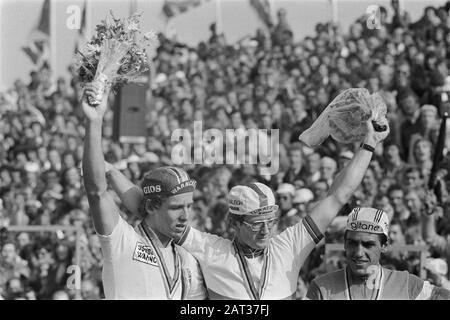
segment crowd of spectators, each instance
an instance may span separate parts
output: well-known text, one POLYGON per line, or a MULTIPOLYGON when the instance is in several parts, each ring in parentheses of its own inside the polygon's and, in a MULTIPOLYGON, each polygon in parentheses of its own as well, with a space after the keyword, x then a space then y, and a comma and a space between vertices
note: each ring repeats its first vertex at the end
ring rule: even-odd
MULTIPOLYGON (((155 167, 174 164, 172 152, 179 141, 172 141, 171 135, 177 127, 193 131, 194 121, 202 121, 203 129, 215 128, 223 132, 226 139, 235 139, 238 132, 256 128, 269 130, 259 134, 259 141, 269 141, 274 129, 279 129, 279 152, 276 160, 279 170, 275 175, 262 174, 260 166, 252 164, 182 164, 198 182, 190 223, 197 228, 229 238, 233 236, 227 224, 227 192, 234 185, 255 180, 265 183, 275 191, 280 209, 277 233, 299 221, 317 201, 325 196, 336 174, 350 160, 358 146, 337 144, 330 138, 314 151, 297 141, 299 134, 310 126, 325 107, 344 89, 362 87, 381 94, 387 105, 391 134, 382 146, 377 149, 359 190, 329 228, 325 239, 313 252, 305 263, 299 278, 298 299, 304 298, 308 283, 316 276, 343 266, 342 252, 325 255, 324 241, 342 243, 346 215, 354 205, 371 206, 385 210, 391 217, 390 240, 392 244, 430 245, 430 256, 425 265, 430 280, 439 285, 449 286, 447 264, 450 259, 450 200, 448 196, 450 152, 440 164, 433 183, 434 192, 427 191, 442 114, 450 93, 448 73, 450 53, 450 3, 438 8, 427 7, 421 19, 413 23, 407 12, 400 10, 395 0, 390 8, 381 8, 380 24, 369 30, 365 16, 353 23, 347 33, 333 23, 316 24, 315 34, 296 43, 283 8, 278 13, 278 21, 270 31, 259 29, 256 34, 231 45, 212 25, 210 38, 193 48, 160 34, 161 45, 157 50, 147 116, 147 136, 145 144, 119 143, 113 139, 113 110, 106 111, 103 135, 103 150, 107 161, 137 184, 145 171, 155 167), (422 230, 425 213, 433 213, 433 233, 422 230), (225 129, 235 129, 234 134, 225 133, 225 129)), ((45 66, 30 73, 31 81, 16 80, 14 87, 0 94, 0 206, 0 296, 4 299, 102 299, 100 246, 89 216, 89 209, 79 170, 82 155, 84 131, 83 117, 79 103, 82 93, 74 68, 69 66, 70 79, 60 78, 52 84, 50 67, 45 66), (81 228, 78 264, 75 268, 75 231, 10 232, 8 226, 40 226, 61 225, 81 228), (78 265, 81 269, 81 284, 74 280, 78 265)), ((384 258, 385 265, 419 274, 419 254, 409 252, 390 252, 384 258)), ((130 214, 122 206, 124 215, 132 225, 140 219, 130 214)), ((447 134, 444 152, 450 151, 450 138, 447 134)), ((195 141, 190 151, 195 151, 199 143, 195 141)))

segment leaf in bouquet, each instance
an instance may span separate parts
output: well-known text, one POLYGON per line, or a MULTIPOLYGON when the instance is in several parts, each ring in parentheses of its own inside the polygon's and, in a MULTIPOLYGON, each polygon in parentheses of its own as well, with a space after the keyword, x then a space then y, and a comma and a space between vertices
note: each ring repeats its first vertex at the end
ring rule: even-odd
POLYGON ((107 24, 110 27, 114 25, 115 25, 120 22, 120 19, 116 19, 112 10, 110 10, 109 13, 106 18, 107 24))
POLYGON ((106 39, 103 46, 99 64, 100 73, 101 72, 108 76, 108 78, 112 78, 116 74, 120 67, 120 62, 127 52, 129 48, 129 43, 125 42, 120 42, 115 39, 106 39))
POLYGON ((92 57, 88 57, 84 56, 82 59, 83 66, 84 65, 90 67, 94 67, 96 63, 96 59, 95 58, 91 56, 92 57))
POLYGON ((97 64, 98 62, 99 61, 92 56, 88 56, 79 50, 77 50, 78 59, 77 63, 78 75, 79 79, 83 82, 90 82, 94 78, 97 64))
POLYGON ((97 34, 103 33, 107 33, 106 32, 108 28, 107 25, 106 20, 102 20, 101 23, 96 26, 96 30, 97 34))

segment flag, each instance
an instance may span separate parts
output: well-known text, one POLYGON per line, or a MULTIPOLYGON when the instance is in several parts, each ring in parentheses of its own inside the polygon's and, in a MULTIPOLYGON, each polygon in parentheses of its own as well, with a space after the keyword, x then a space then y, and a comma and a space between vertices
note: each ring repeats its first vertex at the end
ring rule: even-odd
POLYGON ((269 0, 250 0, 250 4, 256 12, 261 21, 270 29, 273 25, 272 17, 271 12, 271 8, 269 0))
POLYGON ((76 54, 86 41, 86 36, 85 32, 86 26, 86 5, 87 7, 86 0, 84 2, 82 13, 81 16, 80 25, 78 30, 78 34, 75 45, 75 49, 74 51, 76 54))
POLYGON ((45 0, 42 7, 40 17, 37 26, 32 29, 28 37, 26 46, 22 47, 22 49, 32 61, 36 65, 41 65, 46 64, 50 57, 49 49, 50 45, 50 0, 45 0))
POLYGON ((163 13, 168 19, 185 12, 192 8, 196 7, 209 0, 165 0, 164 3, 162 10, 163 10, 163 13))
POLYGON ((79 35, 84 37, 86 25, 86 0, 84 2, 81 18, 79 32, 78 30, 79 35))

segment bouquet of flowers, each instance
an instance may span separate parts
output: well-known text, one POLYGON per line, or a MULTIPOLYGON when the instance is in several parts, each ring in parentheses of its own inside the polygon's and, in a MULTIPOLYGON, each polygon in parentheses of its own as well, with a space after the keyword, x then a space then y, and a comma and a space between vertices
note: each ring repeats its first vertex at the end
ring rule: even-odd
POLYGON ((330 103, 316 120, 310 128, 306 130, 300 135, 299 139, 311 147, 315 147, 321 144, 330 135, 338 142, 347 144, 350 143, 361 142, 367 132, 367 128, 365 122, 372 117, 372 123, 376 131, 384 131, 388 128, 379 124, 387 122, 386 117, 387 107, 380 95, 376 93, 371 95, 366 89, 360 88, 352 88, 346 90, 340 94, 330 103))
POLYGON ((131 82, 136 81, 139 76, 150 68, 150 64, 146 52, 149 47, 158 47, 157 34, 153 31, 143 34, 139 29, 140 14, 135 13, 130 17, 125 20, 116 19, 110 11, 110 18, 109 16, 98 25, 96 27, 96 33, 90 42, 88 42, 82 50, 77 52, 77 59, 76 64, 78 75, 82 85, 89 82, 97 82, 101 84, 101 89, 99 95, 93 99, 89 99, 90 105, 95 106, 101 103, 104 90, 106 86, 111 86, 114 92, 119 86, 131 82))

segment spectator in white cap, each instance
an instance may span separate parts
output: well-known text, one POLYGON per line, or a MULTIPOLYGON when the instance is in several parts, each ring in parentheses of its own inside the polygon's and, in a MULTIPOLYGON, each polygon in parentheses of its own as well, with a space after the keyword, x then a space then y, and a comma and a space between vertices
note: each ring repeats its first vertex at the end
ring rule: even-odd
MULTIPOLYGON (((361 182, 368 167, 376 146, 388 136, 389 128, 382 132, 375 131, 370 118, 366 123, 367 133, 360 148, 348 165, 336 178, 327 195, 314 206, 306 217, 280 234, 274 235, 278 207, 275 203, 275 196, 270 188, 260 183, 252 183, 236 186, 231 189, 228 197, 230 226, 234 229, 235 238, 230 240, 203 232, 187 226, 182 236, 176 242, 191 253, 199 261, 204 276, 210 299, 291 299, 295 297, 299 272, 305 260, 322 238, 324 233, 341 208, 347 203, 361 182)), ((114 188, 126 206, 126 199, 135 188, 114 188)), ((113 186, 124 186, 128 183, 119 183, 115 182, 113 186)), ((135 214, 135 208, 127 208, 135 214)))
POLYGON ((387 251, 389 228, 388 216, 384 211, 373 208, 363 207, 355 207, 348 216, 346 229, 344 237, 344 243, 347 266, 342 269, 320 276, 313 280, 308 290, 307 298, 317 300, 433 300, 450 299, 450 291, 435 286, 406 271, 395 271, 382 267, 379 262, 382 253, 387 251))
POLYGON ((280 184, 276 192, 278 197, 280 213, 280 217, 282 217, 288 213, 289 211, 293 209, 293 202, 292 202, 295 191, 295 189, 294 185, 287 183, 284 183, 280 184))

